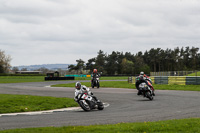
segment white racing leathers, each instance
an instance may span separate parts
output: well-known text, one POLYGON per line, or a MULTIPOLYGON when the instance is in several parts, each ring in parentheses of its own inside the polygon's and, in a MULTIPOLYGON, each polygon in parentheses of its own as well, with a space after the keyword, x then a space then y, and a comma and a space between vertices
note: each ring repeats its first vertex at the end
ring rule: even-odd
POLYGON ((81 86, 80 90, 76 89, 75 90, 75 95, 74 100, 77 101, 78 99, 78 95, 81 94, 85 93, 86 92, 89 94, 87 95, 92 95, 92 93, 89 88, 84 85, 81 85, 81 86))

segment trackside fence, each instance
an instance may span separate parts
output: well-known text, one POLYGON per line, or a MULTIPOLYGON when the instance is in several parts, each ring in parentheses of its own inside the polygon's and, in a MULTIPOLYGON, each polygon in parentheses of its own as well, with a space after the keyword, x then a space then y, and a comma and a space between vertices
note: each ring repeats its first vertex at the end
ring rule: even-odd
MULTIPOLYGON (((162 84, 177 85, 200 85, 200 76, 156 76, 152 77, 151 75, 150 79, 151 78, 153 84, 162 84)), ((129 77, 128 80, 129 83, 135 84, 135 77, 129 77)))

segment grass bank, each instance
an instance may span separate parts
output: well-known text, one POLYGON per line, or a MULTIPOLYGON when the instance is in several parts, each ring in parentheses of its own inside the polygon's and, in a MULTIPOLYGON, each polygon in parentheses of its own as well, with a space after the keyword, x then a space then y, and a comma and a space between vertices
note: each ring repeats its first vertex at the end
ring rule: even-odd
POLYGON ((71 98, 61 98, 42 96, 20 95, 2 94, 0 94, 0 114, 5 113, 25 112, 34 111, 38 111, 56 109, 60 108, 73 107, 78 106, 78 104, 71 98))
POLYGON ((16 129, 12 130, 8 130, 0 131, 0 133, 14 133, 12 132, 18 133, 22 133, 20 132, 27 133, 40 133, 38 132, 47 133, 72 133, 70 132, 79 133, 104 133, 125 133, 123 132, 130 133, 150 133, 154 132, 165 133, 173 133, 177 132, 184 133, 199 133, 200 131, 200 118, 190 118, 190 119, 170 120, 164 121, 150 122, 130 123, 121 123, 115 124, 101 125, 81 126, 77 126, 57 127, 52 127, 36 128, 16 129))
POLYGON ((197 71, 199 72, 189 74, 186 76, 200 76, 200 71, 197 71))
MULTIPOLYGON (((0 76, 0 83, 16 83, 31 82, 44 82, 45 80, 44 81, 45 76, 0 76)), ((129 78, 125 76, 120 76, 122 77, 102 77, 99 79, 104 80, 126 80, 129 78)), ((90 82, 91 78, 89 77, 75 77, 75 80, 89 80, 90 82)))
MULTIPOLYGON (((153 85, 156 90, 174 90, 191 91, 200 91, 200 85, 161 85, 155 84, 153 85)), ((123 88, 136 89, 135 85, 134 84, 130 84, 126 81, 101 81, 100 83, 100 87, 104 87, 117 88, 123 88)), ((75 83, 71 83, 69 84, 62 84, 52 85, 52 87, 74 87, 75 85, 75 83)), ((88 86, 86 87, 91 87, 91 83, 89 82, 84 82, 81 84, 88 86)))

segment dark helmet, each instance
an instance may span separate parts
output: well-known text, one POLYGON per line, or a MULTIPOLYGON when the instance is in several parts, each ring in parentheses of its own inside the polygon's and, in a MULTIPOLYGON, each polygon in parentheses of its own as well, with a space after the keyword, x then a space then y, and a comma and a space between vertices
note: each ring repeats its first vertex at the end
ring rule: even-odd
POLYGON ((95 69, 94 68, 93 73, 97 73, 97 69, 95 69))
POLYGON ((76 82, 75 87, 76 89, 80 90, 81 87, 81 83, 80 82, 76 82))

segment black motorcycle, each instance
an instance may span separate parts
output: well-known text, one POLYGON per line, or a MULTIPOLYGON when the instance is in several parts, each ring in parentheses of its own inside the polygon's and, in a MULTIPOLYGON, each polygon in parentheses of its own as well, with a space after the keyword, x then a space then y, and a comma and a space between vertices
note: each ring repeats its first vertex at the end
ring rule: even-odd
POLYGON ((81 108, 85 111, 91 111, 93 109, 103 110, 104 108, 104 106, 102 102, 101 101, 97 101, 95 96, 91 95, 88 95, 88 93, 84 93, 82 94, 78 94, 78 99, 77 101, 81 108))
POLYGON ((91 81, 91 87, 94 88, 96 86, 98 89, 100 87, 99 76, 97 76, 93 77, 93 79, 91 81))

